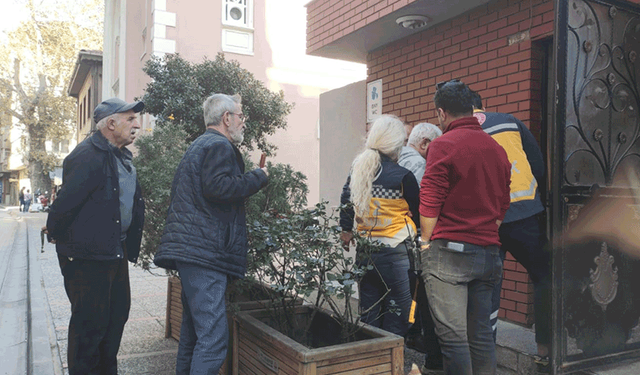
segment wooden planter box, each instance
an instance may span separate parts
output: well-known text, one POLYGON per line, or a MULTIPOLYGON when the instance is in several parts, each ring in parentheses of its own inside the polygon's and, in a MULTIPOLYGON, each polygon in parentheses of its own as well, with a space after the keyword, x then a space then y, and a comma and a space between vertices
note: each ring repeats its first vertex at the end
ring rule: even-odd
MULTIPOLYGON (((168 278, 166 317, 165 330, 165 338, 172 338, 179 341, 181 328, 183 310, 181 296, 182 289, 180 279, 174 276, 168 278)), ((250 297, 244 296, 231 290, 231 295, 230 300, 233 306, 227 306, 227 314, 229 330, 229 342, 227 354, 227 358, 219 373, 221 375, 227 375, 232 372, 228 365, 231 363, 232 349, 234 341, 234 333, 232 327, 233 322, 232 317, 236 311, 250 311, 264 309, 270 302, 270 300, 258 299, 251 299, 250 297)), ((301 305, 302 299, 296 302, 301 305)), ((228 292, 232 289, 228 286, 228 292)))
POLYGON ((168 278, 167 300, 166 311, 165 334, 165 338, 173 338, 179 341, 183 310, 181 296, 181 291, 182 291, 180 279, 177 277, 173 276, 168 278))
MULTIPOLYGON (((404 361, 403 354, 404 341, 402 337, 371 326, 366 325, 360 332, 368 338, 358 341, 312 349, 301 344, 272 328, 264 322, 268 319, 269 313, 264 310, 240 312, 234 316, 233 334, 235 338, 233 345, 232 374, 236 375, 251 374, 302 374, 306 375, 325 374, 388 374, 399 375, 403 374, 404 361)), ((301 306, 297 308, 299 314, 310 314, 312 307, 301 306)), ((325 324, 317 329, 336 334, 336 330, 325 324)), ((329 317, 326 322, 333 322, 329 317)))

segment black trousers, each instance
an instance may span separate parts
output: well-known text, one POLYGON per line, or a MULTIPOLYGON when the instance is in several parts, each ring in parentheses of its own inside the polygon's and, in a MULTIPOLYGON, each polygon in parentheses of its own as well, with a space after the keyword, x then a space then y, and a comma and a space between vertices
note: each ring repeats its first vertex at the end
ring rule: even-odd
POLYGON ((125 324, 128 319, 131 302, 129 277, 127 260, 100 261, 77 259, 71 259, 58 255, 59 262, 67 295, 71 304, 72 313, 68 329, 68 355, 69 375, 117 375, 117 356, 125 324))
MULTIPOLYGON (((551 254, 542 227, 542 223, 539 216, 535 215, 515 222, 503 223, 499 229, 499 233, 501 244, 501 255, 503 262, 506 256, 506 251, 510 252, 513 256, 528 272, 534 287, 534 310, 536 343, 549 346, 551 342, 551 254)), ((492 297, 493 312, 491 324, 495 326, 497 322, 497 315, 500 305, 500 295, 502 284, 502 278, 495 288, 492 297)), ((494 327, 494 342, 496 338, 496 331, 494 327)))
POLYGON ((415 315, 415 321, 408 335, 418 335, 422 341, 423 348, 425 352, 425 367, 429 369, 441 368, 443 359, 439 342, 435 330, 435 326, 431 315, 423 278, 416 276, 413 272, 409 272, 411 291, 412 296, 416 295, 417 299, 417 303, 415 315))

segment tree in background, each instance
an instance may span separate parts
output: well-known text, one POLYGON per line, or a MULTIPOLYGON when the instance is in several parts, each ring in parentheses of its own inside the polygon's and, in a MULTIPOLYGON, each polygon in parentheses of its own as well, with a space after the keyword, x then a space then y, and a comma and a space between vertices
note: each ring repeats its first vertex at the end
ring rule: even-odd
MULTIPOLYGON (((204 59, 202 63, 190 63, 177 54, 148 60, 144 70, 152 79, 145 89, 145 94, 141 99, 145 104, 145 111, 156 117, 155 129, 151 135, 141 137, 136 143, 139 152, 134 161, 146 204, 146 216, 143 241, 139 261, 144 269, 149 269, 163 233, 167 210, 170 202, 170 191, 175 171, 188 145, 206 130, 201 103, 213 93, 238 94, 242 96, 243 113, 248 116, 243 145, 239 147, 244 152, 246 170, 252 170, 254 166, 247 156, 247 152, 256 149, 270 155, 274 154, 276 147, 267 141, 266 137, 286 127, 286 118, 293 106, 285 101, 283 92, 274 93, 270 91, 248 71, 241 67, 237 61, 227 61, 221 53, 213 60, 204 59)), ((306 207, 308 190, 305 176, 288 165, 267 163, 271 183, 247 201, 247 222, 250 227, 255 220, 261 220, 263 212, 288 212, 306 207)))
POLYGON ((24 163, 28 164, 32 190, 50 190, 51 183, 48 173, 61 163, 55 154, 46 151, 45 142, 50 141, 58 142, 71 139, 77 114, 75 99, 68 96, 66 90, 76 59, 79 49, 102 49, 102 37, 104 5, 103 0, 91 0, 79 2, 72 0, 45 0, 35 4, 33 0, 24 0, 27 18, 14 30, 7 33, 6 37, 0 40, 0 112, 13 117, 17 126, 21 127, 24 133, 22 148, 24 163))

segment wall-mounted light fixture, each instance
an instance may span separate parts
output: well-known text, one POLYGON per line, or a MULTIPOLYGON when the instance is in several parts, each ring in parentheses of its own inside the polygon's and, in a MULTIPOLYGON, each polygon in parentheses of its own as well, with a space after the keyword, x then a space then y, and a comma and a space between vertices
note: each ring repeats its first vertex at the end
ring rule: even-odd
POLYGON ((426 26, 430 20, 427 16, 417 15, 406 15, 408 16, 403 16, 396 19, 396 23, 401 26, 408 29, 413 29, 411 30, 422 28, 426 26))

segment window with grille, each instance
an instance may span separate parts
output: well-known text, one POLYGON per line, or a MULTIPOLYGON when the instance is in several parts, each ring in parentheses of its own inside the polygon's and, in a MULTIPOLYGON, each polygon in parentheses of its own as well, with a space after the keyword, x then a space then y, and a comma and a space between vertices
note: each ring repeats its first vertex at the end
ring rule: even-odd
POLYGON ((253 0, 222 0, 222 51, 243 54, 253 55, 253 0))

